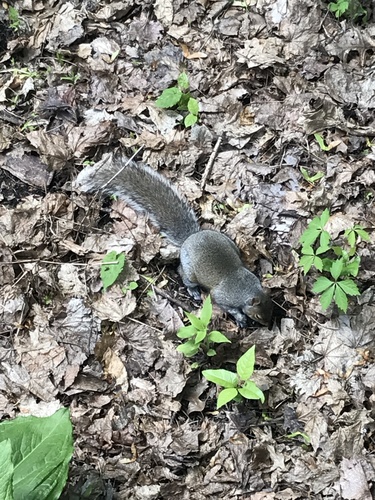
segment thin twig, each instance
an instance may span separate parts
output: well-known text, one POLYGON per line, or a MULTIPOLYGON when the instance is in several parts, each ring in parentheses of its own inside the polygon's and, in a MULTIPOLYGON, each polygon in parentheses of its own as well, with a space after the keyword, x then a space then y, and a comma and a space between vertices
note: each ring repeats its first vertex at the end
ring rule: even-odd
POLYGON ((211 173, 212 167, 216 157, 224 135, 220 135, 217 140, 208 162, 205 169, 202 179, 201 184, 201 185, 202 190, 205 186, 208 177, 211 173))

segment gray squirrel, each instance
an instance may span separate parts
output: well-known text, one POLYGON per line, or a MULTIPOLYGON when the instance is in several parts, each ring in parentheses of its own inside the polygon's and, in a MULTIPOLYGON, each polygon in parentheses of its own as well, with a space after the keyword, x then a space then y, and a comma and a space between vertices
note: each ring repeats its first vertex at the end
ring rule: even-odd
POLYGON ((156 227, 165 235, 168 240, 180 248, 180 261, 179 272, 185 285, 194 299, 201 300, 199 287, 210 292, 213 301, 224 311, 232 315, 241 328, 247 325, 247 316, 265 326, 270 324, 273 306, 271 300, 264 291, 258 278, 246 268, 241 259, 239 249, 231 239, 222 233, 212 230, 201 229, 194 211, 187 201, 170 181, 147 165, 136 163, 121 155, 108 154, 96 164, 81 171, 76 180, 76 187, 83 192, 101 192, 111 195, 115 195, 127 202, 134 210, 145 213, 156 227))

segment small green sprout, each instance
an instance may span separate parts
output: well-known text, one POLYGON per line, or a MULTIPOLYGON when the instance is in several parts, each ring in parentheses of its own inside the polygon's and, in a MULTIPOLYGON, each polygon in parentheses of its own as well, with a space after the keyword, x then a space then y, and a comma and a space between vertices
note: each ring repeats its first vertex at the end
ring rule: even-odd
POLYGON ((156 106, 167 109, 174 108, 184 112, 188 111, 184 119, 184 124, 186 128, 190 127, 196 123, 198 119, 199 109, 198 101, 190 95, 189 88, 189 82, 187 74, 183 72, 179 76, 177 82, 177 87, 172 87, 165 89, 156 101, 156 106))
POLYGON ((338 0, 329 3, 328 7, 331 12, 334 13, 336 18, 345 17, 353 21, 359 17, 363 17, 363 21, 366 22, 368 17, 367 10, 363 8, 360 0, 338 0))
POLYGON ((223 334, 216 330, 209 332, 208 327, 212 317, 212 303, 209 295, 204 302, 199 317, 191 313, 185 312, 185 314, 190 321, 190 325, 180 328, 176 335, 181 339, 189 339, 184 343, 177 347, 177 350, 187 357, 192 357, 202 348, 208 356, 212 356, 216 355, 216 351, 210 345, 214 343, 230 343, 231 341, 223 334))
POLYGON ((66 76, 61 77, 61 80, 69 81, 70 82, 74 85, 77 84, 77 83, 81 77, 80 73, 79 72, 75 73, 74 70, 70 70, 72 71, 66 76))
POLYGON ((8 14, 9 20, 10 22, 9 27, 15 31, 19 31, 18 30, 20 26, 20 19, 18 10, 12 6, 9 5, 8 8, 8 14))
POLYGON ((126 293, 128 291, 132 291, 138 288, 138 283, 134 281, 132 281, 130 282, 122 288, 123 293, 126 293))
POLYGON ((319 171, 315 174, 311 176, 310 175, 307 170, 303 167, 300 167, 300 170, 306 182, 310 183, 308 184, 313 184, 317 181, 324 177, 324 173, 320 171, 319 171))
POLYGON ((124 267, 125 263, 125 255, 122 253, 118 253, 115 251, 111 251, 103 258, 100 272, 101 278, 103 285, 104 291, 116 282, 124 267))
POLYGON ((296 437, 301 437, 303 440, 305 445, 310 445, 311 441, 309 436, 306 433, 297 431, 286 435, 287 438, 289 439, 293 439, 296 437))
POLYGON ((244 399, 259 400, 264 404, 265 398, 263 393, 251 379, 254 370, 255 360, 255 346, 252 346, 249 350, 244 353, 238 360, 236 364, 236 373, 228 370, 222 369, 206 370, 202 371, 203 376, 209 381, 223 387, 223 390, 219 393, 217 401, 217 409, 233 400, 238 402, 244 399))

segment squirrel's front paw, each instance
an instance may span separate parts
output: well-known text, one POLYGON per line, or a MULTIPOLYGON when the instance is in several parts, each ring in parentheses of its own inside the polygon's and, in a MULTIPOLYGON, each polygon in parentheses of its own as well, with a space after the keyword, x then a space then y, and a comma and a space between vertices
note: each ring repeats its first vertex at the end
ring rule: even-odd
POLYGON ((198 302, 202 302, 202 300, 200 291, 199 287, 188 287, 188 292, 193 299, 198 302))
POLYGON ((233 316, 235 320, 237 325, 242 328, 246 328, 248 325, 248 317, 238 309, 230 309, 226 311, 233 316))

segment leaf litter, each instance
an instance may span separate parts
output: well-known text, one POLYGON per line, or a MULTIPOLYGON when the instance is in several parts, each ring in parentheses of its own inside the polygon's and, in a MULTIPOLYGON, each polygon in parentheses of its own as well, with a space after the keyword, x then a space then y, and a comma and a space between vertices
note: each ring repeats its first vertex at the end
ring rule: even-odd
POLYGON ((324 1, 184 2, 171 0, 167 2, 15 2, 20 24, 11 30, 6 8, 0 15, 4 31, 0 38, 0 199, 0 415, 4 420, 20 413, 44 416, 62 404, 70 406, 76 435, 74 463, 63 499, 91 491, 91 498, 158 499, 168 498, 194 499, 372 499, 375 493, 374 424, 375 379, 374 356, 374 134, 374 11, 370 1, 363 0, 369 19, 363 26, 331 15, 324 1), (175 332, 182 324, 182 307, 195 309, 176 274, 175 252, 151 226, 122 202, 89 197, 73 190, 73 181, 83 164, 100 160, 120 146, 131 151, 143 147, 137 158, 163 171, 201 212, 202 220, 230 234, 244 252, 249 267, 268 277, 264 282, 281 308, 272 329, 259 328, 242 331, 215 309, 213 327, 229 335, 233 343, 219 346, 215 366, 230 365, 254 343, 257 350, 257 368, 253 378, 267 396, 265 405, 247 402, 215 410, 216 388, 201 379, 177 351, 175 332), (298 240, 309 221, 328 207, 332 208, 331 232, 338 236, 348 227, 359 223, 370 233, 370 242, 358 246, 362 262, 358 280, 363 295, 352 301, 347 316, 330 309, 323 313, 309 281, 301 276, 296 255, 298 240), (180 126, 181 112, 156 108, 154 102, 164 89, 174 85, 182 70, 188 73, 191 91, 200 104, 199 123, 190 130, 180 126), (103 295, 99 263, 110 250, 126 252, 127 276, 103 295), (219 138, 219 146, 205 185, 199 183, 219 138), (324 175, 312 185, 303 178, 301 167, 311 176, 321 171, 324 175), (320 133, 329 151, 320 148, 314 134, 320 133), (137 290, 124 289, 131 280, 138 283, 137 290))

